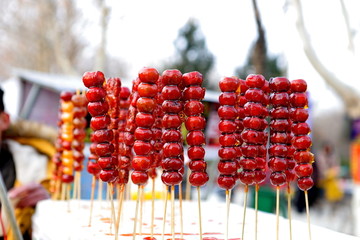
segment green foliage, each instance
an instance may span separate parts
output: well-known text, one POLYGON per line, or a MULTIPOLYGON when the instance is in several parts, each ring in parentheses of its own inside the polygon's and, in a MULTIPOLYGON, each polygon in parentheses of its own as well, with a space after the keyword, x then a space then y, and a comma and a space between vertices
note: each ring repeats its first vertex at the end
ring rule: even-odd
POLYGON ((190 19, 180 30, 177 38, 174 43, 176 50, 176 56, 174 62, 167 64, 163 69, 177 69, 184 73, 193 71, 197 71, 203 74, 204 81, 204 86, 208 86, 207 85, 209 74, 214 64, 214 58, 213 54, 209 51, 206 45, 206 41, 204 36, 200 30, 200 27, 196 20, 190 19))

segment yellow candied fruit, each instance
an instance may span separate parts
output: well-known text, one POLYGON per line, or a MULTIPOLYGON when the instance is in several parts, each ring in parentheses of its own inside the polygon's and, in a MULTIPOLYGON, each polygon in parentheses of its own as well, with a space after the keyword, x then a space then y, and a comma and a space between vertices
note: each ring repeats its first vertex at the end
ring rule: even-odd
POLYGON ((63 150, 62 155, 63 158, 73 158, 73 152, 68 150, 63 150))
POLYGON ((61 104, 61 108, 62 112, 72 112, 74 107, 73 103, 70 101, 66 102, 64 100, 61 104))
POLYGON ((71 142, 73 139, 73 135, 71 134, 62 134, 61 137, 61 139, 67 141, 71 142))
POLYGON ((63 166, 70 167, 72 167, 73 163, 73 159, 71 158, 63 158, 62 161, 63 166))
POLYGON ((72 167, 64 167, 63 170, 63 174, 70 175, 72 175, 73 171, 72 167))
POLYGON ((73 113, 71 112, 63 112, 61 115, 61 120, 64 122, 72 122, 73 120, 73 113))

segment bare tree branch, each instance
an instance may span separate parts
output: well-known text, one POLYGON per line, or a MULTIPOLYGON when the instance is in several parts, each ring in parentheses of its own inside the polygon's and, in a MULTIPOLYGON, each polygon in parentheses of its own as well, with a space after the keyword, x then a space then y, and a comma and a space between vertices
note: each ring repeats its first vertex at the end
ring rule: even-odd
POLYGON ((347 112, 350 117, 360 117, 360 96, 355 90, 341 82, 329 69, 327 69, 318 57, 311 43, 310 38, 306 30, 304 22, 302 8, 300 0, 294 0, 295 5, 297 13, 297 17, 296 26, 303 44, 305 54, 310 62, 314 68, 320 75, 333 89, 340 97, 344 102, 347 112))

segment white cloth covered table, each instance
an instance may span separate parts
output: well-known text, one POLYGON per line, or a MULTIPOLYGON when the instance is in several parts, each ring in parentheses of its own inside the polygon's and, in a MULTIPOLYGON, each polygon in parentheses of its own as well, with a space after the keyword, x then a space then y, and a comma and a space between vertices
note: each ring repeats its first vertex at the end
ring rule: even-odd
MULTIPOLYGON (((70 213, 68 210, 69 206, 68 202, 60 201, 45 200, 39 203, 35 214, 33 217, 33 240, 110 240, 115 239, 114 234, 114 228, 110 229, 110 204, 106 202, 99 203, 98 201, 94 201, 94 206, 92 224, 91 228, 88 226, 89 220, 89 209, 90 201, 84 200, 79 202, 74 200, 70 202, 70 213)), ((225 239, 225 203, 202 202, 203 240, 225 239)), ((184 240, 199 239, 198 232, 198 222, 197 201, 189 202, 183 201, 184 236, 184 240)), ((262 212, 258 212, 258 240, 269 240, 276 239, 276 219, 275 215, 262 212)), ((135 201, 124 202, 123 213, 121 220, 119 234, 119 239, 132 239, 134 213, 135 205, 135 201)), ((243 208, 231 203, 230 212, 229 239, 241 239, 243 208)), ((313 240, 321 239, 332 240, 347 240, 360 239, 356 237, 336 232, 325 228, 312 225, 311 227, 313 240)), ((143 221, 141 229, 143 236, 137 236, 137 240, 143 239, 150 236, 150 227, 151 205, 151 201, 145 201, 143 208, 143 221)), ((155 220, 154 237, 159 240, 162 232, 164 201, 160 200, 155 202, 155 220)), ((308 239, 308 230, 307 223, 292 220, 293 240, 301 240, 308 239)), ((254 239, 255 220, 255 211, 248 207, 246 216, 245 233, 244 239, 254 239)), ((280 217, 280 225, 279 223, 280 235, 279 240, 289 240, 289 228, 288 219, 280 217)), ((180 230, 179 203, 176 202, 175 226, 176 238, 180 238, 180 230)), ((171 239, 170 216, 170 200, 168 206, 166 221, 165 239, 171 239)))

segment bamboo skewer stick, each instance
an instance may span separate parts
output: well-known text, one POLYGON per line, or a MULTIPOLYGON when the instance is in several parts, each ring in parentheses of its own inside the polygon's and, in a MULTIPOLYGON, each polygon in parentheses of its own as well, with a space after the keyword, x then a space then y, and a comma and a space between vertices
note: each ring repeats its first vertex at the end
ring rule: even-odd
POLYGON ((191 171, 189 170, 188 169, 186 178, 187 180, 186 185, 185 200, 190 201, 191 197, 191 185, 189 181, 189 179, 191 171))
POLYGON ((142 235, 142 231, 143 219, 143 212, 144 196, 144 186, 141 186, 140 199, 140 214, 139 229, 139 234, 142 235))
POLYGON ((66 184, 62 184, 61 187, 61 200, 64 201, 65 201, 66 195, 66 184))
POLYGON ((77 197, 77 191, 78 183, 77 185, 78 179, 78 173, 76 170, 74 178, 74 186, 73 191, 72 198, 74 201, 77 197))
POLYGON ((122 212, 122 208, 124 196, 124 193, 125 187, 123 183, 120 187, 120 190, 118 192, 119 197, 118 202, 119 202, 118 207, 118 211, 116 220, 116 224, 115 233, 116 231, 115 240, 119 239, 118 238, 118 235, 120 223, 121 214, 122 212))
POLYGON ((66 196, 68 208, 68 212, 71 212, 70 202, 71 198, 70 193, 71 188, 71 184, 66 184, 66 196))
POLYGON ((225 220, 226 224, 225 235, 225 240, 228 240, 228 236, 229 224, 229 220, 230 204, 230 200, 231 190, 226 190, 226 222, 225 220))
POLYGON ((151 239, 153 239, 154 233, 154 221, 155 205, 155 178, 153 178, 152 181, 152 194, 151 211, 151 239))
POLYGON ((136 238, 137 230, 136 232, 137 228, 138 214, 138 212, 140 199, 139 195, 140 197, 141 192, 141 188, 142 187, 138 186, 138 191, 136 203, 135 214, 134 221, 133 236, 133 240, 137 239, 136 238))
POLYGON ((183 239, 183 208, 182 204, 183 200, 182 187, 182 183, 180 183, 179 186, 179 199, 180 221, 180 229, 181 239, 183 239))
POLYGON ((308 192, 306 191, 304 191, 305 196, 306 208, 307 220, 308 224, 308 228, 309 240, 313 239, 312 238, 311 233, 310 216, 309 205, 308 196, 308 192))
POLYGON ((175 238, 175 228, 174 230, 175 224, 175 208, 174 204, 175 200, 175 196, 174 185, 172 185, 171 188, 171 228, 172 240, 176 239, 175 238))
POLYGON ((98 180, 98 197, 97 195, 98 200, 100 203, 101 206, 103 191, 103 183, 99 178, 98 180))
POLYGON ((200 187, 197 187, 198 203, 198 209, 199 225, 199 232, 200 240, 204 239, 203 238, 202 227, 202 221, 201 206, 201 202, 200 187))
POLYGON ((281 187, 277 186, 276 191, 276 240, 280 239, 279 238, 279 216, 280 194, 280 188, 281 187))
POLYGON ((290 188, 290 184, 288 184, 287 193, 288 208, 288 212, 289 228, 290 240, 292 240, 292 223, 291 208, 291 199, 290 188))
POLYGON ((93 209, 94 195, 96 182, 96 178, 94 175, 92 179, 91 189, 91 193, 90 208, 89 224, 89 228, 91 226, 92 216, 93 209))
POLYGON ((111 208, 111 213, 110 230, 110 234, 112 231, 112 227, 113 223, 115 228, 117 227, 115 225, 116 223, 115 211, 113 195, 114 193, 113 189, 113 185, 112 183, 108 183, 108 192, 110 200, 111 208))
POLYGON ((77 172, 78 174, 78 185, 77 190, 78 192, 77 194, 77 198, 80 202, 81 198, 81 172, 77 172))
POLYGON ((248 185, 245 185, 245 195, 244 200, 243 211, 243 215, 242 230, 242 236, 241 240, 245 239, 244 238, 244 234, 246 215, 247 204, 248 192, 248 185))
POLYGON ((257 240, 257 236, 258 222, 258 196, 259 186, 260 185, 256 184, 255 189, 255 240, 257 240))
POLYGON ((162 231, 162 240, 164 240, 165 226, 166 221, 167 205, 169 192, 166 186, 164 185, 166 189, 165 197, 164 208, 163 222, 162 231))

